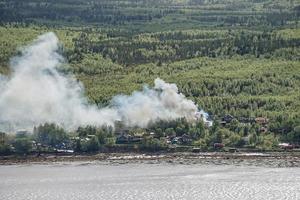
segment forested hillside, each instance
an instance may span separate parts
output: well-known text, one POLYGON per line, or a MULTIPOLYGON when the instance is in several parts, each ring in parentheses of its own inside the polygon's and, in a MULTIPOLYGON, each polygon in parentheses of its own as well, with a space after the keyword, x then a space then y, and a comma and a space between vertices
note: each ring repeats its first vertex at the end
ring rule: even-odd
POLYGON ((84 84, 89 101, 101 106, 106 105, 114 95, 122 93, 128 94, 137 89, 141 89, 144 84, 152 84, 154 79, 158 77, 177 84, 180 91, 210 114, 217 124, 225 115, 232 115, 236 120, 233 124, 225 125, 225 129, 245 137, 253 127, 252 135, 260 136, 262 128, 247 123, 247 119, 263 117, 269 120, 265 133, 269 137, 300 144, 300 29, 299 25, 300 13, 300 1, 296 0, 111 0, 107 1, 97 0, 0 0, 0 73, 10 74, 8 67, 10 58, 19 53, 19 47, 27 44, 42 33, 52 31, 57 34, 63 45, 62 51, 69 64, 62 68, 62 73, 73 73, 84 84))

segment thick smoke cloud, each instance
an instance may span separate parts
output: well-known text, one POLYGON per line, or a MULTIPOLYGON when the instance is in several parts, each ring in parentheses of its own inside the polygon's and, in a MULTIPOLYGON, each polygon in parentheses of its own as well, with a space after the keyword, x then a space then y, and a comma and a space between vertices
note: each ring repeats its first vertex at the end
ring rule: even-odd
POLYGON ((143 91, 138 91, 134 92, 131 96, 124 96, 120 95, 113 98, 112 103, 117 107, 118 111, 125 123, 131 126, 135 126, 146 127, 150 121, 155 121, 158 119, 165 120, 170 120, 185 117, 188 121, 195 120, 195 114, 197 111, 197 106, 190 100, 186 99, 184 95, 178 93, 178 87, 174 84, 170 84, 166 83, 162 80, 157 78, 155 81, 154 89, 149 89, 148 87, 144 87, 143 91))
POLYGON ((117 112, 109 109, 104 109, 98 110, 95 106, 87 104, 87 99, 83 97, 83 88, 73 77, 61 75, 57 70, 63 61, 63 58, 57 53, 59 48, 59 42, 54 33, 48 33, 41 36, 30 46, 26 47, 23 51, 21 56, 13 58, 11 65, 12 74, 11 78, 1 82, 0 105, 0 109, 1 113, 0 118, 4 125, 9 125, 8 129, 31 129, 35 125, 47 122, 53 122, 59 124, 68 129, 76 128, 76 126, 89 124, 98 125, 107 124, 112 125, 113 120, 118 118, 117 112))
POLYGON ((109 107, 99 109, 97 106, 88 104, 87 100, 84 96, 84 90, 82 84, 77 81, 73 76, 61 74, 58 69, 62 64, 64 59, 58 52, 60 46, 58 39, 54 33, 48 33, 41 36, 29 46, 24 49, 21 55, 12 59, 11 64, 11 69, 12 73, 10 77, 0 76, 0 130, 9 131, 14 131, 20 129, 26 129, 31 130, 35 126, 47 122, 51 122, 56 123, 67 129, 71 130, 84 125, 93 125, 97 126, 106 125, 113 125, 115 121, 122 121, 128 126, 134 126, 145 127, 151 122, 157 120, 168 120, 185 117, 189 120, 195 120, 195 114, 197 111, 197 106, 183 95, 178 93, 178 87, 174 84, 169 84, 160 79, 155 79, 155 87, 152 89, 144 87, 143 91, 136 91, 130 96, 120 95, 113 98, 109 107))

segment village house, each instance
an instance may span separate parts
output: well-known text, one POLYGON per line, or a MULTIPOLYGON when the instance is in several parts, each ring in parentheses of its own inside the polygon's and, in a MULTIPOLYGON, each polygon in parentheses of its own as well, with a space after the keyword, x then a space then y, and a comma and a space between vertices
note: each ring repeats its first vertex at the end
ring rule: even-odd
POLYGON ((178 137, 174 137, 171 141, 172 144, 185 145, 190 145, 192 143, 192 139, 189 135, 185 134, 183 135, 178 137))
POLYGON ((222 116, 222 121, 226 121, 224 122, 229 123, 234 119, 236 119, 231 115, 228 114, 226 115, 223 117, 222 116))
POLYGON ((222 143, 214 143, 214 146, 213 144, 214 149, 222 149, 225 145, 222 143))
POLYGON ((286 150, 290 150, 294 148, 294 145, 287 143, 279 143, 278 146, 282 149, 286 150))
POLYGON ((238 120, 240 123, 249 124, 255 123, 255 118, 249 117, 250 118, 246 117, 239 117, 238 120))
POLYGON ((263 117, 257 117, 256 119, 255 117, 255 122, 258 124, 263 125, 267 125, 269 121, 267 118, 263 117))
POLYGON ((116 139, 116 144, 127 144, 129 141, 128 136, 123 134, 121 135, 119 135, 116 139))
POLYGON ((116 139, 116 144, 127 144, 138 143, 142 141, 142 137, 140 136, 133 136, 126 134, 121 134, 123 135, 119 135, 116 139))
POLYGON ((224 116, 221 118, 220 124, 224 126, 229 123, 234 119, 236 119, 231 115, 228 114, 224 116))
POLYGON ((181 136, 181 140, 182 142, 181 143, 186 145, 190 145, 192 143, 192 139, 189 135, 185 134, 181 136))

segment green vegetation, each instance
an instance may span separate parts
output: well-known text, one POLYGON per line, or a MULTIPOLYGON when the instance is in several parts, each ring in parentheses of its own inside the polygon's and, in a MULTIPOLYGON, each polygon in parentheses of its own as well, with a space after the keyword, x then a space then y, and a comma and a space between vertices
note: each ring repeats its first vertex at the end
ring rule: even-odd
MULTIPOLYGON (((102 106, 107 104, 114 95, 122 93, 129 94, 134 90, 141 89, 144 84, 153 84, 153 80, 158 77, 177 84, 181 92, 210 114, 215 123, 211 129, 201 125, 189 125, 184 122, 163 122, 151 125, 150 130, 131 130, 132 135, 144 134, 145 136, 139 145, 144 145, 143 149, 152 150, 164 149, 166 144, 163 138, 170 136, 181 136, 187 133, 192 139, 192 144, 208 150, 215 143, 222 143, 226 146, 272 149, 280 142, 300 144, 300 29, 298 24, 300 16, 300 2, 296 0, 173 0, 112 0, 108 1, 70 0, 55 1, 51 0, 0 0, 0 73, 9 74, 9 58, 19 53, 19 47, 28 44, 41 33, 52 31, 57 34, 63 45, 63 52, 69 64, 61 69, 63 73, 73 73, 84 85, 90 102, 102 106), (234 116, 234 120, 225 124, 219 124, 224 116, 229 114, 234 116), (252 119, 263 117, 269 120, 267 124, 254 123, 252 119), (148 136, 151 131, 156 134, 155 138, 148 136)), ((36 128, 33 140, 53 148, 58 148, 64 143, 69 143, 75 151, 95 151, 107 147, 115 146, 116 136, 110 128, 83 127, 75 133, 67 133, 54 125, 46 124, 36 128)), ((0 144, 0 151, 6 153, 11 151, 26 152, 30 151, 30 145, 26 139, 9 138, 6 143, 0 144), (14 144, 11 150, 9 144, 14 144)))
POLYGON ((31 150, 32 146, 31 141, 28 136, 24 135, 17 135, 14 141, 13 146, 15 148, 15 152, 18 154, 25 154, 29 152, 31 150))

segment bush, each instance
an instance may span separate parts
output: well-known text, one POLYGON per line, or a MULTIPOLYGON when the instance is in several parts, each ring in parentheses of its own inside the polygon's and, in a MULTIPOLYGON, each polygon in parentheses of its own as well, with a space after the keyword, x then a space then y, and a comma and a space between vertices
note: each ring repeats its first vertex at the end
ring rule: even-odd
POLYGON ((95 136, 90 138, 84 139, 82 139, 80 143, 81 151, 86 152, 91 152, 98 151, 100 146, 100 144, 97 137, 95 136))
POLYGON ((278 145, 278 138, 272 134, 268 134, 268 135, 261 136, 260 142, 257 146, 262 149, 265 150, 272 150, 272 149, 277 147, 278 145))
POLYGON ((0 147, 0 155, 9 155, 10 154, 12 150, 10 145, 6 144, 1 144, 0 147))
POLYGON ((155 138, 150 137, 148 138, 144 138, 142 141, 141 148, 145 150, 152 151, 157 151, 162 150, 166 148, 166 144, 163 142, 155 138))
POLYGON ((26 154, 31 150, 32 146, 32 144, 30 140, 28 140, 30 139, 25 137, 23 138, 16 138, 16 139, 13 145, 15 149, 15 152, 19 154, 26 154))
POLYGON ((198 147, 202 150, 207 150, 208 149, 208 145, 206 139, 200 139, 196 141, 195 140, 194 145, 198 147))
POLYGON ((61 128, 54 124, 45 123, 44 125, 41 125, 36 128, 34 128, 34 136, 37 142, 42 143, 40 144, 48 145, 54 147, 63 143, 64 141, 65 143, 68 139, 68 138, 67 134, 63 128, 61 128))

